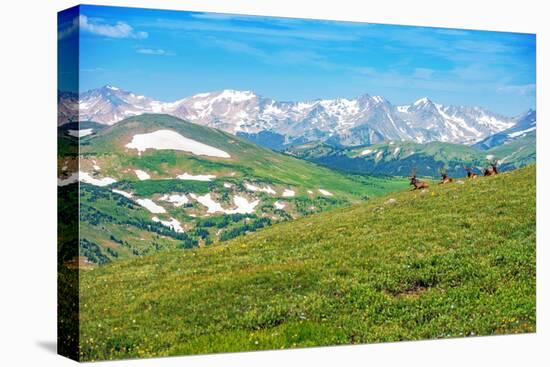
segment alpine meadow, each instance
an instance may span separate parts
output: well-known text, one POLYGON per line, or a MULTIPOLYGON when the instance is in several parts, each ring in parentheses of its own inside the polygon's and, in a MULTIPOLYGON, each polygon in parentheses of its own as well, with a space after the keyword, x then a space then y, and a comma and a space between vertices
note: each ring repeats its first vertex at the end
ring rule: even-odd
POLYGON ((100 6, 80 5, 58 13, 58 332, 58 353, 81 362, 106 360, 525 333, 536 332, 536 177, 535 34, 528 34, 100 6))

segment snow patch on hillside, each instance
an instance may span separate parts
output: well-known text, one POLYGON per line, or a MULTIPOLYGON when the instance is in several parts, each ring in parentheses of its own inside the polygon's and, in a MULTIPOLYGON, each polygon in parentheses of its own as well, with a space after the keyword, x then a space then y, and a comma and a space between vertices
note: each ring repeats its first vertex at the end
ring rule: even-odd
POLYGON ((177 179, 184 180, 207 181, 210 181, 217 177, 214 175, 195 175, 189 174, 186 172, 182 174, 177 176, 177 179))
POLYGON ((178 233, 184 233, 184 231, 182 227, 180 222, 174 218, 170 218, 170 220, 168 221, 164 221, 155 216, 151 219, 155 222, 161 223, 163 225, 169 228, 178 233))
POLYGON ((133 197, 133 194, 122 190, 116 189, 112 189, 112 192, 118 194, 127 198, 130 199, 133 197))
POLYGON ((172 195, 164 194, 160 199, 161 201, 165 201, 171 203, 176 207, 180 207, 188 203, 189 201, 185 194, 170 194, 172 195))
POLYGON ((255 207, 259 204, 260 200, 256 200, 251 202, 249 202, 245 197, 237 195, 233 197, 233 201, 236 206, 236 208, 231 210, 227 210, 226 213, 229 214, 249 214, 254 212, 255 207))
POLYGON ((148 149, 165 150, 178 150, 188 152, 197 155, 201 155, 213 157, 230 158, 230 156, 227 152, 183 136, 175 131, 167 130, 158 130, 152 133, 138 134, 134 135, 131 142, 125 145, 128 148, 137 150, 140 154, 148 149))
POLYGON ((283 197, 294 197, 295 195, 295 191, 293 190, 288 189, 284 189, 284 190, 282 194, 283 197))
POLYGON ((521 131, 510 133, 509 132, 508 137, 513 138, 519 137, 528 133, 532 131, 536 130, 536 127, 532 127, 521 131))
POLYGON ((154 214, 159 214, 166 213, 166 210, 161 206, 160 206, 154 202, 150 199, 137 199, 136 202, 141 206, 145 208, 154 214))
POLYGON ((277 202, 274 202, 274 206, 276 209, 283 210, 285 207, 286 206, 285 203, 279 201, 275 201, 277 202))
POLYGON ((139 180, 147 180, 151 178, 149 174, 147 172, 140 170, 134 170, 135 173, 139 180))
POLYGON ((78 174, 79 176, 79 180, 86 183, 97 186, 102 186, 100 187, 108 186, 116 182, 117 182, 116 179, 110 177, 98 178, 94 177, 88 173, 80 171, 78 174))
POLYGON ((269 194, 275 195, 276 193, 276 191, 270 186, 260 187, 252 184, 246 183, 244 183, 245 188, 250 191, 255 192, 265 192, 269 194))
POLYGON ((259 204, 260 200, 257 200, 250 202, 245 197, 237 195, 233 197, 233 201, 236 207, 232 209, 224 209, 221 204, 212 199, 211 194, 210 193, 200 196, 193 194, 189 195, 196 200, 201 204, 207 208, 207 213, 213 213, 236 214, 249 214, 254 212, 255 207, 259 204))
POLYGON ((322 195, 327 196, 333 196, 333 194, 332 193, 328 191, 323 189, 320 189, 318 190, 322 195))

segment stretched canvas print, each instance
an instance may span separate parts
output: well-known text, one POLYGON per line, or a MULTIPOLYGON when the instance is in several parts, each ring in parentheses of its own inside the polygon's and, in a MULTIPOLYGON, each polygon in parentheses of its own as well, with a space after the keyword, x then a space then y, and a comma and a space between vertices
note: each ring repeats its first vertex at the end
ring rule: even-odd
POLYGON ((78 6, 59 13, 58 34, 58 353, 77 360, 87 361, 460 337, 536 332, 536 189, 535 35, 514 33, 99 6, 78 6))

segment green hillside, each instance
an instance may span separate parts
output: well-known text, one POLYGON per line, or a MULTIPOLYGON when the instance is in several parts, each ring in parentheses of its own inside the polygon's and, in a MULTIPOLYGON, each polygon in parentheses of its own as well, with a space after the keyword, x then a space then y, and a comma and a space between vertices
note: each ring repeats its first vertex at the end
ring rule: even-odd
MULTIPOLYGON (((208 245, 219 240, 226 240, 263 228, 272 224, 350 204, 405 188, 408 183, 403 179, 357 176, 339 173, 321 166, 264 148, 224 132, 190 123, 168 115, 146 114, 130 118, 108 127, 90 123, 85 128, 93 128, 93 134, 78 139, 68 135, 66 127, 59 132, 60 155, 58 173, 60 180, 69 179, 70 173, 79 170, 89 176, 87 181, 80 184, 80 240, 80 255, 92 263, 101 264, 129 257, 146 255, 160 251, 208 245), (155 132, 160 130, 169 131, 227 153, 229 158, 198 155, 185 151, 169 149, 148 149, 142 152, 126 147, 136 135, 155 132), (235 211, 235 197, 247 206, 256 203, 252 210, 235 211), (162 210, 157 214, 142 204, 144 200, 162 210), (205 201, 229 211, 233 212, 214 211, 205 205, 205 201), (179 233, 168 225, 175 221, 182 227, 179 233), (170 197, 185 198, 180 204, 168 201, 170 197), (182 174, 188 174, 192 179, 177 179, 182 174), (147 176, 140 179, 137 175, 138 170, 147 176), (101 186, 101 180, 112 180, 101 186), (208 176, 207 180, 194 177, 208 176)), ((74 245, 75 238, 64 234, 63 227, 60 231, 60 248, 66 249, 74 245)), ((60 187, 60 203, 72 192, 69 185, 60 187)), ((60 261, 72 260, 75 252, 62 250, 59 257, 60 261)), ((67 228, 75 228, 72 222, 67 228)))
POLYGON ((536 161, 536 133, 532 132, 523 137, 522 137, 507 144, 500 145, 489 150, 492 154, 504 160, 504 164, 514 165, 514 166, 518 167, 530 164, 536 161))
POLYGON ((400 192, 356 205, 277 224, 267 229, 208 247, 179 251, 168 251, 82 270, 80 276, 80 356, 85 361, 105 359, 285 348, 530 332, 535 332, 535 233, 535 165, 525 168, 491 177, 447 185, 434 185, 428 191, 400 192))
POLYGON ((536 161, 535 133, 508 144, 501 145, 488 150, 483 151, 473 147, 464 145, 439 142, 432 142, 423 144, 404 141, 398 141, 353 148, 342 148, 334 147, 324 143, 311 143, 290 148, 286 152, 290 155, 311 161, 333 169, 357 174, 403 176, 408 176, 414 168, 419 175, 426 176, 439 177, 439 169, 446 169, 451 177, 462 177, 466 174, 463 165, 472 166, 478 174, 487 166, 489 161, 495 159, 502 161, 500 167, 504 171, 522 167, 536 161))

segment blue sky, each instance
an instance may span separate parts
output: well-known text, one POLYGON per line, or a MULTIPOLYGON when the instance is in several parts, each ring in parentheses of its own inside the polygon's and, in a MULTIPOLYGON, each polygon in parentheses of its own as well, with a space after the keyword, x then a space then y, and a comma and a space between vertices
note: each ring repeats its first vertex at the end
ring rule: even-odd
MULTIPOLYGON (((201 92, 225 89, 252 90, 262 95, 285 101, 309 100, 318 98, 355 97, 363 94, 382 95, 395 104, 407 104, 425 96, 439 103, 461 105, 478 105, 506 115, 515 115, 535 106, 535 35, 525 34, 311 20, 108 7, 80 6, 80 91, 87 90, 109 84, 165 101, 170 101, 201 92)), ((67 39, 70 25, 61 26, 60 43, 67 39)))

